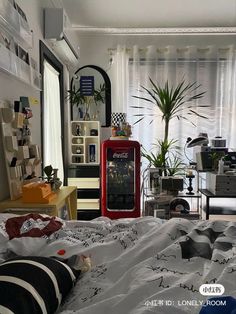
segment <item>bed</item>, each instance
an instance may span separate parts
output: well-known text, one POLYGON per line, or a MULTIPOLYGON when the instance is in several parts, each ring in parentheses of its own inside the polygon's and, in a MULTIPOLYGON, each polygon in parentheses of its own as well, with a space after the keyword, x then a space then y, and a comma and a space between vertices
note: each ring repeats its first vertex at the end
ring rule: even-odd
MULTIPOLYGON (((18 255, 28 256, 55 257, 62 261, 66 261, 76 255, 90 257, 92 264, 91 271, 80 273, 74 286, 65 298, 57 313, 66 314, 99 314, 110 313, 114 314, 179 313, 198 313, 212 305, 209 300, 207 306, 202 306, 210 296, 200 294, 199 287, 203 284, 211 284, 222 285, 225 290, 222 296, 229 297, 236 297, 236 222, 218 221, 196 221, 179 218, 174 218, 167 221, 152 217, 112 220, 105 217, 100 217, 91 221, 63 221, 59 219, 61 226, 47 235, 29 236, 18 237, 6 235, 6 221, 15 216, 5 214, 1 216, 0 231, 0 254, 1 262, 18 255)), ((226 303, 220 303, 226 309, 226 303)), ((231 298, 230 305, 235 299, 231 298)), ((222 311, 218 313, 231 313, 222 311)), ((214 291, 210 297, 214 296, 214 291)))

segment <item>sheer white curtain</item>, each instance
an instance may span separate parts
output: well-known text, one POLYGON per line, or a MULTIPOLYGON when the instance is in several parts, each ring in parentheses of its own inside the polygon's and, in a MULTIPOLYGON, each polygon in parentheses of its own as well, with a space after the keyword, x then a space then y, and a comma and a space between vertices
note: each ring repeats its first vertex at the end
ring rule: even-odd
POLYGON ((112 82, 111 88, 112 106, 112 112, 127 112, 128 97, 129 93, 128 89, 129 85, 129 69, 128 65, 129 61, 128 49, 123 46, 118 45, 117 49, 115 53, 112 57, 113 61, 110 70, 109 75, 112 82))
POLYGON ((157 139, 163 139, 163 124, 157 108, 153 107, 151 112, 147 103, 132 96, 145 95, 140 93, 140 86, 150 87, 149 76, 155 82, 162 85, 168 80, 169 84, 176 86, 184 78, 186 83, 196 82, 201 85, 197 92, 206 91, 205 97, 195 102, 195 111, 208 117, 208 119, 203 119, 196 116, 185 116, 196 126, 185 120, 171 120, 170 127, 169 139, 178 139, 181 147, 185 144, 187 137, 196 137, 201 132, 207 133, 210 139, 216 136, 221 136, 227 139, 227 147, 236 149, 236 51, 234 46, 230 46, 221 48, 213 47, 203 47, 199 48, 193 46, 178 48, 170 46, 164 47, 149 46, 141 49, 137 46, 128 49, 124 47, 119 46, 113 57, 113 63, 110 70, 113 88, 112 91, 113 98, 112 103, 115 107, 115 111, 127 112, 127 121, 133 124, 139 119, 133 115, 145 112, 157 114, 154 118, 153 123, 149 124, 153 118, 146 117, 145 119, 133 127, 133 137, 139 141, 149 151, 157 139), (131 108, 131 106, 141 106, 147 109, 131 108))
POLYGON ((51 165, 55 168, 58 168, 58 176, 63 183, 64 176, 63 161, 62 155, 61 122, 60 99, 59 73, 46 61, 44 61, 44 75, 43 79, 44 83, 44 119, 43 123, 44 145, 43 149, 44 155, 43 157, 44 161, 44 166, 51 165))

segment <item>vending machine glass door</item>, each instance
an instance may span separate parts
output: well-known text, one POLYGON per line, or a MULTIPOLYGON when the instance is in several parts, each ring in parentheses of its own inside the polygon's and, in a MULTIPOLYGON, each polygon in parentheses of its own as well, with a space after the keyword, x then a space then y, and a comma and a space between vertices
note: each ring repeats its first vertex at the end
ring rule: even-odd
POLYGON ((135 207, 135 147, 130 147, 116 148, 107 148, 107 170, 106 174, 107 178, 106 183, 107 181, 107 210, 117 211, 122 210, 132 211, 135 207))

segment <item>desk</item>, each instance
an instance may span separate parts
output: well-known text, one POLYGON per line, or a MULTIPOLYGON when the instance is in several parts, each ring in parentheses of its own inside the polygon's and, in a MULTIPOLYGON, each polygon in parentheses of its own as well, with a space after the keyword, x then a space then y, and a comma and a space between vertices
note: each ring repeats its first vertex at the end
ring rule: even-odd
POLYGON ((236 194, 234 195, 216 195, 209 191, 210 190, 204 189, 199 189, 199 192, 205 196, 206 198, 206 220, 209 220, 210 203, 210 199, 213 198, 236 198, 236 194))
POLYGON ((73 186, 68 186, 66 187, 62 187, 56 192, 56 196, 53 200, 46 204, 38 203, 26 203, 22 201, 22 197, 16 200, 12 200, 8 199, 0 202, 0 213, 6 212, 10 213, 21 214, 25 214, 31 212, 35 212, 45 214, 52 216, 57 216, 62 217, 62 209, 65 205, 67 207, 68 215, 68 219, 77 219, 77 187, 73 186))

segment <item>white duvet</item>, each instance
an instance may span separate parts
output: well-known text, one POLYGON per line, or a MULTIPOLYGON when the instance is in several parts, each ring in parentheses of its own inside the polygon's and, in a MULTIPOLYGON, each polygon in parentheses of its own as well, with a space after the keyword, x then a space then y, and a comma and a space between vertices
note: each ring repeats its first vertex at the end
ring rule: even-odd
POLYGON ((133 219, 122 219, 113 221, 104 217, 87 222, 83 221, 68 221, 61 230, 54 233, 48 238, 34 240, 25 238, 6 241, 0 238, 2 257, 5 250, 28 255, 58 256, 62 258, 67 258, 75 254, 91 255, 92 270, 82 275, 68 298, 58 313, 69 314, 130 314, 153 313, 198 313, 207 297, 199 294, 199 287, 204 283, 217 283, 223 285, 225 289, 224 295, 236 297, 236 223, 223 221, 192 221, 176 218, 165 222, 157 218, 148 217, 133 219))

